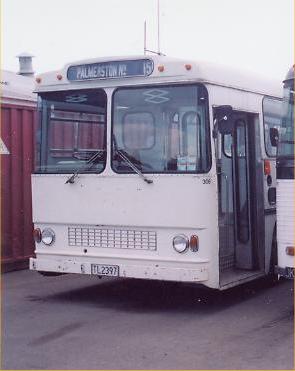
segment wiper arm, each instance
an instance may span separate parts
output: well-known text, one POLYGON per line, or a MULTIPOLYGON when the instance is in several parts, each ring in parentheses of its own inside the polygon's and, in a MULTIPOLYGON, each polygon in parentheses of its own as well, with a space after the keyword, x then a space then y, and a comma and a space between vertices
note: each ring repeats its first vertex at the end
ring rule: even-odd
POLYGON ((153 183, 153 180, 146 177, 134 164, 124 153, 125 152, 115 147, 115 151, 121 158, 122 159, 128 164, 130 168, 142 178, 146 183, 151 184, 153 183))
POLYGON ((75 178, 83 171, 89 168, 93 165, 94 161, 100 158, 102 158, 101 157, 105 151, 106 150, 99 150, 93 154, 86 162, 85 166, 81 168, 76 170, 66 181, 65 184, 69 183, 72 184, 75 182, 75 178), (90 164, 91 166, 88 165, 90 164))

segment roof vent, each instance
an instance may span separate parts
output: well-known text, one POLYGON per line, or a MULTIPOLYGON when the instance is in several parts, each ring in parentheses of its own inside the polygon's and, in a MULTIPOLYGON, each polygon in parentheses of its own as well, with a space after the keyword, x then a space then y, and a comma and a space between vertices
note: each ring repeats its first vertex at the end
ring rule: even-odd
POLYGON ((34 56, 28 53, 21 53, 21 54, 16 56, 18 59, 19 57, 19 71, 17 74, 24 76, 33 77, 34 75, 34 73, 32 65, 32 59, 34 56))

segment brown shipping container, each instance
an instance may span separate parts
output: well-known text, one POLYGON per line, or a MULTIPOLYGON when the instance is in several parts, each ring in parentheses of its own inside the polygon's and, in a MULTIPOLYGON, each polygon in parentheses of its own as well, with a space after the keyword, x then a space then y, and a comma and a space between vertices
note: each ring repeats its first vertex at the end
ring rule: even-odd
POLYGON ((34 80, 30 77, 19 76, 12 72, 7 71, 3 71, 1 78, 2 93, 1 100, 1 149, 0 153, 1 163, 1 257, 2 271, 26 268, 28 267, 29 257, 33 255, 34 249, 34 244, 32 234, 33 227, 32 220, 31 174, 34 167, 34 141, 36 129, 36 96, 32 93, 34 80))

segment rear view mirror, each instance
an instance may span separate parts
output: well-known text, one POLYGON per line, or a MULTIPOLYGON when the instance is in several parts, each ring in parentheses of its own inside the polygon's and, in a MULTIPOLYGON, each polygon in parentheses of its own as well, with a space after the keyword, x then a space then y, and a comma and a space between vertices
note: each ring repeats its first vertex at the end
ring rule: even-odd
POLYGON ((279 136, 279 132, 277 128, 273 127, 271 127, 269 132, 271 145, 274 147, 277 147, 278 143, 279 136))
POLYGON ((215 111, 215 118, 217 121, 218 130, 222 135, 231 134, 233 131, 233 121, 232 117, 233 113, 233 109, 232 106, 228 105, 221 105, 223 106, 216 107, 214 113, 215 111))

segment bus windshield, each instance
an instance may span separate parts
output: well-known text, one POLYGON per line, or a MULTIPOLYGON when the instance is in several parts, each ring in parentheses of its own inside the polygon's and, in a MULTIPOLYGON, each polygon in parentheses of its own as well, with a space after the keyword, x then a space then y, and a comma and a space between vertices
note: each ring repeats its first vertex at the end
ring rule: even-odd
POLYGON ((203 173, 208 171, 210 167, 210 153, 207 91, 202 85, 186 85, 164 86, 155 86, 117 89, 113 96, 113 106, 112 129, 113 140, 112 167, 115 172, 122 173, 129 173, 134 171, 118 154, 118 150, 126 156, 141 172, 150 173, 203 173))
POLYGON ((281 126, 279 142, 278 151, 278 157, 294 157, 294 80, 290 80, 285 83, 284 89, 283 110, 282 126, 281 126))
POLYGON ((88 172, 97 173, 102 172, 105 166, 106 156, 106 112, 107 100, 105 91, 98 89, 96 90, 86 90, 42 93, 40 96, 39 109, 40 118, 39 120, 40 126, 38 131, 37 146, 37 151, 36 172, 47 173, 71 173, 80 169, 83 173, 88 172), (92 161, 96 153, 102 153, 102 155, 97 157, 92 161))

